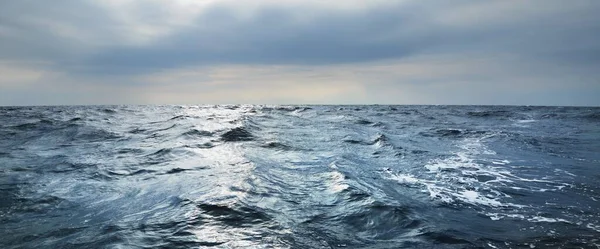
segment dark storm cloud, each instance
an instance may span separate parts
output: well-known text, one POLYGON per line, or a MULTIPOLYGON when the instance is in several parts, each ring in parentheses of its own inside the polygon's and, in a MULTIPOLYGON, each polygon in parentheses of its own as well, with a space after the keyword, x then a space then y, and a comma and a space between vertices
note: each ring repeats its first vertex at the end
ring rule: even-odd
MULTIPOLYGON (((121 42, 120 38, 131 34, 105 9, 86 1, 35 2, 31 1, 4 1, 1 8, 2 26, 6 30, 0 50, 2 58, 32 58, 54 61, 58 67, 72 73, 95 74, 135 74, 187 66, 229 64, 312 64, 320 65, 361 62, 385 59, 399 59, 417 54, 438 53, 510 53, 525 57, 569 63, 598 63, 600 17, 596 15, 599 5, 596 1, 578 2, 579 6, 569 6, 569 11, 559 11, 569 3, 562 1, 544 1, 537 11, 526 8, 537 8, 536 4, 508 3, 523 6, 525 13, 519 8, 508 8, 505 13, 494 13, 493 7, 481 7, 465 13, 464 20, 444 20, 439 17, 471 7, 485 5, 477 1, 458 1, 451 4, 438 1, 372 5, 360 10, 342 10, 309 6, 264 5, 248 17, 240 17, 234 4, 214 4, 197 16, 192 23, 169 34, 141 44, 121 42), (487 14, 494 14, 493 18, 486 17, 487 14), (83 37, 69 37, 76 34, 83 37)), ((151 25, 159 18, 168 18, 157 5, 140 2, 137 12, 146 14, 141 20, 151 25)), ((457 18, 464 18, 457 12, 457 18)))

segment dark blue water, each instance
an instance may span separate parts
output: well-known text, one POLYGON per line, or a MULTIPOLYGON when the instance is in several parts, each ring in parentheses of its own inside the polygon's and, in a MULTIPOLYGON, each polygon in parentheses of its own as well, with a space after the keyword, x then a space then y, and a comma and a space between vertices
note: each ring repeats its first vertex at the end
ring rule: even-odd
POLYGON ((443 106, 102 106, 66 107, 0 107, 0 248, 600 248, 600 108, 443 106))

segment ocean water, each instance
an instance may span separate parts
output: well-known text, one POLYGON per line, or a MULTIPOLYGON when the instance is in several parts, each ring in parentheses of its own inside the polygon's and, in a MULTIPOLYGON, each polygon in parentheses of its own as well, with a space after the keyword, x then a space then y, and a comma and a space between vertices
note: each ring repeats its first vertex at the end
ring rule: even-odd
POLYGON ((108 106, 0 107, 0 248, 600 248, 600 108, 471 106, 274 106, 225 105, 221 106, 108 106))

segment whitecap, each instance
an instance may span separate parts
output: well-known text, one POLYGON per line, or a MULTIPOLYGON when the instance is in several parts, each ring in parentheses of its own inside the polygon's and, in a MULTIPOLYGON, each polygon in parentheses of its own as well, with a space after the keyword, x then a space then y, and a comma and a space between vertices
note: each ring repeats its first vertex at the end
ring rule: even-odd
POLYGON ((539 216, 535 216, 528 219, 527 220, 531 222, 546 222, 553 223, 558 222, 571 223, 573 223, 569 221, 564 219, 558 218, 551 218, 539 216))

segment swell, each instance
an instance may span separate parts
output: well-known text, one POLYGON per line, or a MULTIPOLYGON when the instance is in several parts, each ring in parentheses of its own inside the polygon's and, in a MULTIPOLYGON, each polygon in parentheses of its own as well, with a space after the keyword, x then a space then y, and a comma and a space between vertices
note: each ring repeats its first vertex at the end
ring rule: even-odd
POLYGON ((427 131, 420 132, 419 135, 426 137, 447 138, 455 138, 476 137, 481 137, 485 135, 490 133, 486 131, 467 129, 462 129, 442 128, 433 128, 427 131))
POLYGON ((254 137, 246 128, 242 127, 237 127, 227 131, 220 136, 222 141, 227 142, 233 142, 250 141, 254 139, 254 137))
POLYGON ((223 226, 245 227, 268 222, 272 219, 266 213, 255 208, 247 207, 243 206, 239 207, 231 207, 223 205, 202 203, 196 205, 201 212, 200 218, 207 222, 211 221, 216 222, 223 226))
POLYGON ((109 141, 122 138, 123 136, 118 133, 94 126, 88 125, 80 119, 75 118, 66 121, 51 119, 44 119, 34 122, 28 122, 12 126, 6 128, 3 134, 12 136, 14 142, 31 142, 37 139, 45 140, 52 139, 55 143, 68 144, 72 143, 101 142, 109 141))
POLYGON ((593 237, 600 228, 597 212, 597 144, 597 109, 522 107, 387 106, 229 106, 135 106, 0 108, 0 222, 5 234, 0 235, 0 246, 8 248, 48 247, 53 248, 95 248, 128 246, 145 248, 244 247, 325 248, 401 248, 560 247, 588 247, 599 242, 593 237))
POLYGON ((513 116, 514 112, 506 110, 486 110, 484 111, 470 111, 466 113, 469 116, 479 118, 508 118, 513 116))

